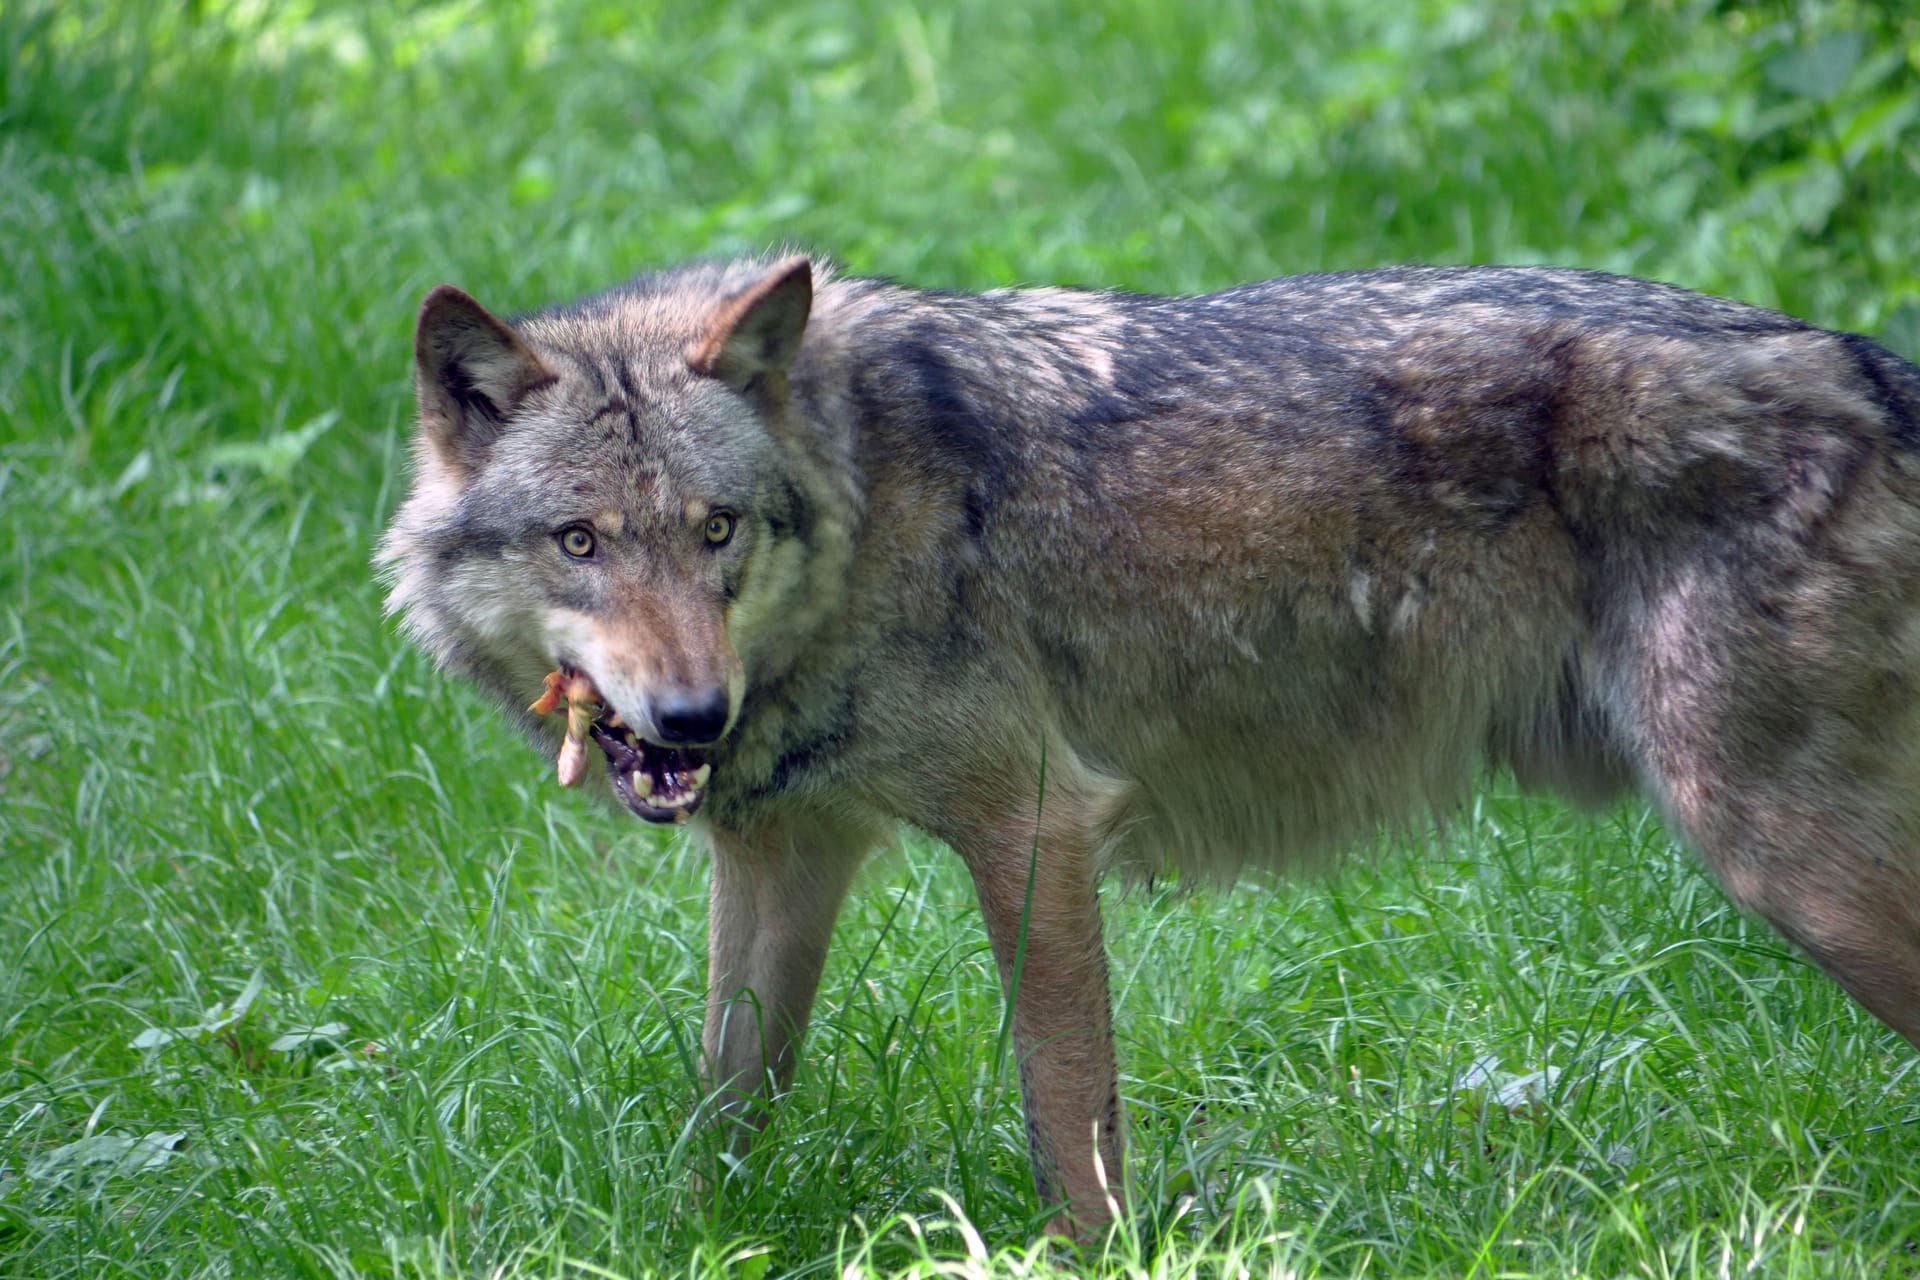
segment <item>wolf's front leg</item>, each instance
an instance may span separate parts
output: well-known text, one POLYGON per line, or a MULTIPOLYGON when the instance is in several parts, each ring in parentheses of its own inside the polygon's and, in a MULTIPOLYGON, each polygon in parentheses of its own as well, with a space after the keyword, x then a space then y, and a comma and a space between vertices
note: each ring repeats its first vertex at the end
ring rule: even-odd
POLYGON ((707 1079, 730 1126, 729 1149, 743 1153, 768 1117, 768 1103, 791 1079, 799 1046, 807 1025, 835 920, 850 880, 874 842, 870 834, 827 824, 789 822, 745 832, 715 831, 711 873, 708 998, 703 1043, 707 1079))
POLYGON ((1097 849, 1111 806, 1050 789, 1038 825, 1031 810, 982 825, 955 842, 972 875, 1002 982, 1012 1003, 1012 1028, 1036 1188, 1043 1202, 1061 1209, 1049 1229, 1088 1238, 1109 1220, 1123 1197, 1123 1152, 1107 972, 1097 894, 1097 849))

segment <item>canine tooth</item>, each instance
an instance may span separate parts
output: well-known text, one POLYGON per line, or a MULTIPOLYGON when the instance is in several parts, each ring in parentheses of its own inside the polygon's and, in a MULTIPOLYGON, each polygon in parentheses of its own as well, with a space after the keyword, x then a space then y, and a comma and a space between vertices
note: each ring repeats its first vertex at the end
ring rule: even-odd
POLYGON ((710 764, 702 764, 691 773, 693 785, 696 790, 704 788, 712 773, 712 768, 710 764))
POLYGON ((629 781, 635 793, 642 799, 650 799, 653 794, 653 784, 650 776, 644 769, 636 769, 629 774, 629 781))
POLYGON ((607 727, 616 729, 624 727, 624 722, 619 713, 616 711, 610 713, 604 723, 607 727))

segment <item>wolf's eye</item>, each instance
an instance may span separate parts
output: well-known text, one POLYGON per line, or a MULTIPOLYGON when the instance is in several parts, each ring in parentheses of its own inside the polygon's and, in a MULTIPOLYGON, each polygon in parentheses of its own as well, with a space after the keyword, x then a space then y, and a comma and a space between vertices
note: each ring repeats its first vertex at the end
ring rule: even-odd
POLYGON ((575 525, 565 528, 558 537, 562 548, 569 556, 576 558, 585 558, 593 553, 595 542, 592 533, 583 526, 575 525))
POLYGON ((718 511, 711 514, 705 525, 704 534, 708 543, 715 547, 723 546, 731 540, 735 530, 735 517, 730 513, 718 511))

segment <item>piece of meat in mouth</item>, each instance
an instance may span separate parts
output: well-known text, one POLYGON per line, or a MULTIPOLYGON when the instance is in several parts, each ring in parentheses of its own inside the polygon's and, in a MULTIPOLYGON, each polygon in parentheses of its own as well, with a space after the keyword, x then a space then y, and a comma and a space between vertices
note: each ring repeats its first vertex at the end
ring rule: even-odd
POLYGON ((585 777, 587 738, 599 746, 605 756, 615 792, 630 811, 648 821, 658 823, 685 823, 702 803, 712 767, 699 749, 662 746, 639 737, 612 711, 584 673, 558 670, 546 674, 544 692, 528 709, 536 715, 552 714, 565 702, 568 723, 557 761, 558 779, 563 786, 575 786, 585 777))

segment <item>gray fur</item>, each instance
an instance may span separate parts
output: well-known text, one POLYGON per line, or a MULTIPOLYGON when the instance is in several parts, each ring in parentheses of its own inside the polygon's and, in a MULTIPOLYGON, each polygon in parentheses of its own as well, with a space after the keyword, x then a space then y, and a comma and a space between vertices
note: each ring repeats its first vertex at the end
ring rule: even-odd
MULTIPOLYGON (((1403 269, 1280 279, 1194 299, 1064 290, 931 293, 771 260, 687 266, 517 320, 488 345, 492 414, 464 433, 444 424, 474 377, 424 356, 415 483, 379 553, 409 635, 517 710, 556 664, 582 666, 634 724, 650 687, 727 669, 735 699, 700 822, 716 847, 708 1064, 745 1132, 790 1068, 841 894, 861 858, 906 823, 952 844, 972 871, 1005 979, 1026 934, 1014 1019, 1040 1184, 1083 1232, 1105 1218, 1120 1154, 1095 883, 1109 867, 1216 877, 1279 867, 1450 812, 1487 765, 1590 804, 1637 787, 1703 852, 1737 900, 1771 919, 1900 1034, 1920 1044, 1920 482, 1915 471, 1920 372, 1870 342, 1736 303, 1601 273, 1513 268, 1403 269), (589 571, 554 551, 554 530, 591 520, 608 557, 589 571), (699 545, 695 515, 724 507, 743 530, 720 554, 699 545)), ((488 326, 429 301, 419 351, 457 350, 488 326)))

